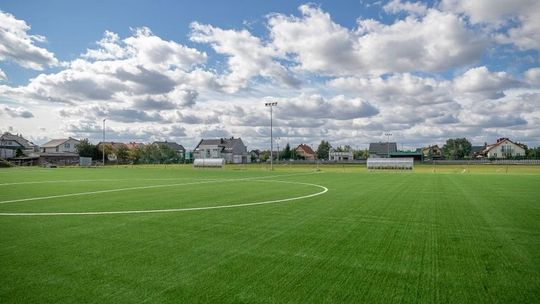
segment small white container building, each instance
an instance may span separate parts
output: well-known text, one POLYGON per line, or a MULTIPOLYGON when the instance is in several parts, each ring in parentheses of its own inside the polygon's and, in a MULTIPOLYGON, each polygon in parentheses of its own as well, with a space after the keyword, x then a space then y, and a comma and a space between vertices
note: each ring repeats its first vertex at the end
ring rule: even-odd
POLYGON ((220 168, 224 167, 225 162, 225 158, 199 158, 194 160, 193 165, 195 168, 212 167, 216 168, 220 168))
POLYGON ((367 158, 367 169, 372 170, 384 169, 397 170, 412 170, 414 165, 414 158, 367 158))

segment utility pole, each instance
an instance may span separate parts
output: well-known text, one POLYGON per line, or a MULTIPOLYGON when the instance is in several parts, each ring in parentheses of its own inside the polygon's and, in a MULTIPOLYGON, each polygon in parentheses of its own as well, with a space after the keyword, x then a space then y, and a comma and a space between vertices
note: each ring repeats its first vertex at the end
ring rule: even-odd
POLYGON ((387 136, 387 158, 390 158, 389 147, 389 137, 393 135, 390 133, 385 133, 385 136, 387 136))
POLYGON ((276 138, 277 150, 277 159, 279 165, 280 155, 280 149, 279 145, 281 138, 279 137, 276 138))
POLYGON ((265 106, 270 108, 270 136, 271 134, 270 143, 271 143, 270 148, 270 159, 271 163, 270 166, 270 170, 273 171, 273 107, 276 106, 277 106, 277 102, 269 102, 265 103, 265 106))
POLYGON ((102 153, 103 157, 102 162, 103 162, 103 166, 105 166, 105 123, 106 119, 103 119, 103 134, 102 149, 102 153))

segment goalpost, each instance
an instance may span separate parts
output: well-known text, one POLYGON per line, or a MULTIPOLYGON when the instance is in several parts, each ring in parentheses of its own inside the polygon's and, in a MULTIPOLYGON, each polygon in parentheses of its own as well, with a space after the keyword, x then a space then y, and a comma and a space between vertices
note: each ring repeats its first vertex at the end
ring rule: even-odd
POLYGON ((412 170, 414 165, 414 158, 367 158, 367 169, 370 170, 388 169, 393 170, 412 170))

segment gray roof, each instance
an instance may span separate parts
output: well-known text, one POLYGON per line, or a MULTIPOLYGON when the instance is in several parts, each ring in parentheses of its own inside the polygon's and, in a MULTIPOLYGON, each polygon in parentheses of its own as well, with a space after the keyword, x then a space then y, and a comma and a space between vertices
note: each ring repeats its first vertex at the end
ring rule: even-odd
POLYGON ((161 145, 165 145, 169 147, 173 150, 178 151, 185 151, 185 148, 181 145, 175 142, 161 141, 157 141, 152 144, 161 145))
POLYGON ((8 132, 6 132, 0 136, 1 139, 3 140, 10 141, 14 141, 18 143, 26 149, 33 149, 36 145, 20 136, 12 134, 8 132))
POLYGON ((233 149, 236 144, 240 144, 243 145, 241 138, 222 138, 220 139, 202 139, 199 143, 195 149, 196 150, 202 145, 214 145, 220 147, 222 147, 225 152, 229 152, 233 150, 233 149))
POLYGON ((384 142, 381 142, 377 143, 370 143, 369 148, 369 154, 386 155, 389 153, 397 152, 397 144, 394 142, 390 142, 388 143, 384 142))
POLYGON ((50 140, 50 141, 46 143, 41 146, 43 148, 54 148, 59 146, 69 140, 69 138, 67 139, 56 139, 50 140))

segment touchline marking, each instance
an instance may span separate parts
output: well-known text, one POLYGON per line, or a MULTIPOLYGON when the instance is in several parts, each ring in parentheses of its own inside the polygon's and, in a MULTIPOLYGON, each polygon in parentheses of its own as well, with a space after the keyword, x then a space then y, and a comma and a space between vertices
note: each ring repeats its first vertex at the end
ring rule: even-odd
MULTIPOLYGON (((239 204, 215 206, 186 208, 166 209, 142 210, 112 211, 81 212, 74 212, 34 213, 0 213, 0 216, 61 216, 84 215, 107 215, 130 214, 158 213, 196 211, 218 209, 235 208, 260 205, 280 203, 309 198, 321 195, 327 192, 329 190, 325 186, 309 183, 273 180, 267 180, 264 182, 272 182, 304 185, 316 187, 322 189, 321 191, 312 194, 301 196, 282 199, 258 202, 239 204)), ((259 180, 251 180, 254 181, 259 182, 259 180)), ((234 180, 226 180, 230 182, 234 180)), ((187 184, 179 184, 183 186, 187 184)))
MULTIPOLYGON (((0 186, 25 185, 32 184, 37 184, 60 183, 64 183, 87 182, 98 182, 121 181, 156 181, 179 180, 185 180, 190 178, 173 178, 151 179, 92 179, 70 180, 56 180, 42 181, 20 182, 2 183, 0 186)), ((200 180, 216 180, 214 179, 197 179, 200 180)))
MULTIPOLYGON (((0 186, 25 185, 32 184, 64 183, 85 182, 97 182, 120 181, 158 181, 177 180, 181 180, 192 179, 188 177, 179 177, 177 178, 151 178, 121 179, 91 179, 69 180, 58 180, 38 181, 20 182, 0 183, 0 186)), ((259 178, 284 177, 298 175, 314 174, 314 172, 307 173, 303 173, 285 174, 273 176, 269 176, 249 177, 254 179, 259 178)), ((199 181, 214 181, 219 179, 200 178, 199 181)), ((241 180, 245 178, 235 179, 236 180, 241 180)))

